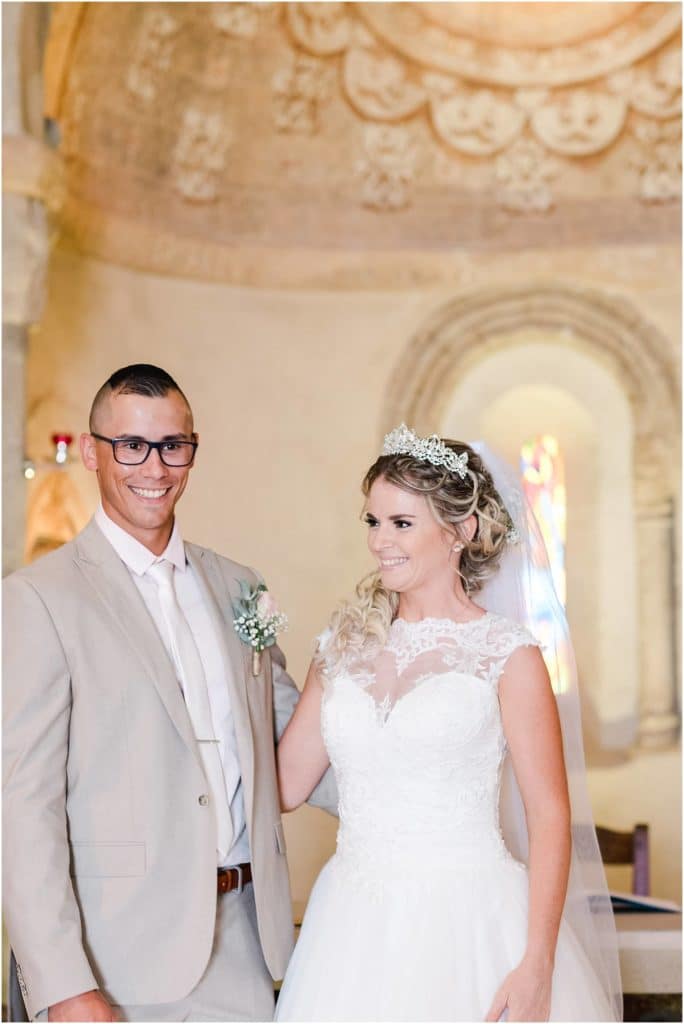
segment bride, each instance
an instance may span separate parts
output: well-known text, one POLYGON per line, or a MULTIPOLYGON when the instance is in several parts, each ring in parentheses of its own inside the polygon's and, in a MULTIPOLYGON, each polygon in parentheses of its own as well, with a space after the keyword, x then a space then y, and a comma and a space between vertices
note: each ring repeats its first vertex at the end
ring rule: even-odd
POLYGON ((511 472, 491 455, 460 442, 418 437, 403 425, 386 437, 383 453, 368 471, 363 486, 369 547, 378 564, 377 573, 359 585, 357 603, 338 608, 320 641, 299 705, 280 742, 278 757, 282 807, 289 811, 304 802, 331 762, 340 792, 338 847, 316 882, 277 1005, 278 1020, 612 1021, 622 1019, 615 932, 586 795, 576 684, 564 617, 554 595, 533 517, 511 472), (545 640, 544 658, 530 628, 531 587, 546 587, 546 607, 554 610, 555 632, 545 640), (545 660, 564 659, 565 675, 560 696, 555 698, 545 660))

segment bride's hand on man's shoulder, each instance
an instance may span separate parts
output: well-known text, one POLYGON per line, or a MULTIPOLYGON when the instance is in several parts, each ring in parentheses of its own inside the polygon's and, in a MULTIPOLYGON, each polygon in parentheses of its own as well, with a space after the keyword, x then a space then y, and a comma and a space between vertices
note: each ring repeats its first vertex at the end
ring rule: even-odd
POLYGON ((518 1021, 548 1021, 550 1013, 552 977, 553 966, 541 965, 523 960, 518 967, 509 973, 497 991, 485 1020, 491 1022, 500 1020, 506 1010, 504 1020, 509 1022, 518 1021))

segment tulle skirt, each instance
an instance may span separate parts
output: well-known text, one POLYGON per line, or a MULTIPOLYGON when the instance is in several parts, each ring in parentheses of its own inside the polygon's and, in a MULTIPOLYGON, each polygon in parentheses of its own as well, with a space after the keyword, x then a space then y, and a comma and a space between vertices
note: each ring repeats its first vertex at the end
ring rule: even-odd
MULTIPOLYGON (((278 999, 276 1021, 483 1021, 497 990, 507 974, 521 961, 527 941, 528 877, 526 869, 510 857, 475 866, 408 873, 375 881, 349 873, 338 853, 325 865, 312 891, 301 932, 278 999)), ((556 951, 550 1020, 557 1021, 605 1021, 614 1019, 598 979, 569 926, 562 924, 556 951)))

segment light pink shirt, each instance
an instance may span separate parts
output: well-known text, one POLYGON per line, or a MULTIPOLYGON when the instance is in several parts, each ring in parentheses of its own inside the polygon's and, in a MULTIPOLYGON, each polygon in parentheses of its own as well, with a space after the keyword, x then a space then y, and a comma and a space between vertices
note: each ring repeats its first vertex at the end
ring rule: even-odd
POLYGON ((226 858, 219 866, 225 866, 248 862, 250 858, 249 842, 246 827, 243 792, 229 691, 226 682, 226 671, 211 618, 192 568, 187 561, 181 533, 176 520, 167 548, 161 555, 157 556, 109 518, 100 504, 95 514, 95 522, 126 566, 150 613, 172 662, 174 658, 165 622, 161 612, 156 582, 146 574, 152 564, 165 559, 171 561, 175 567, 174 584, 178 601, 191 629, 201 660, 207 684, 212 719, 221 757, 233 825, 235 841, 226 858))

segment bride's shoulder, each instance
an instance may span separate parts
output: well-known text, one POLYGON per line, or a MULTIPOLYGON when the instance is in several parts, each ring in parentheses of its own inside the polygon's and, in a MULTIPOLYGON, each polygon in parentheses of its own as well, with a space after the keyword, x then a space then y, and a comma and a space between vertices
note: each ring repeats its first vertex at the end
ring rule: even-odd
POLYGON ((541 647, 540 643, 534 635, 527 627, 512 619, 489 612, 488 616, 489 624, 487 634, 487 640, 502 651, 500 652, 509 654, 519 647, 524 646, 530 646, 541 647))
POLYGON ((336 654, 333 643, 334 631, 331 625, 329 625, 315 637, 313 647, 313 661, 317 668, 322 684, 328 682, 335 671, 339 658, 336 654))

